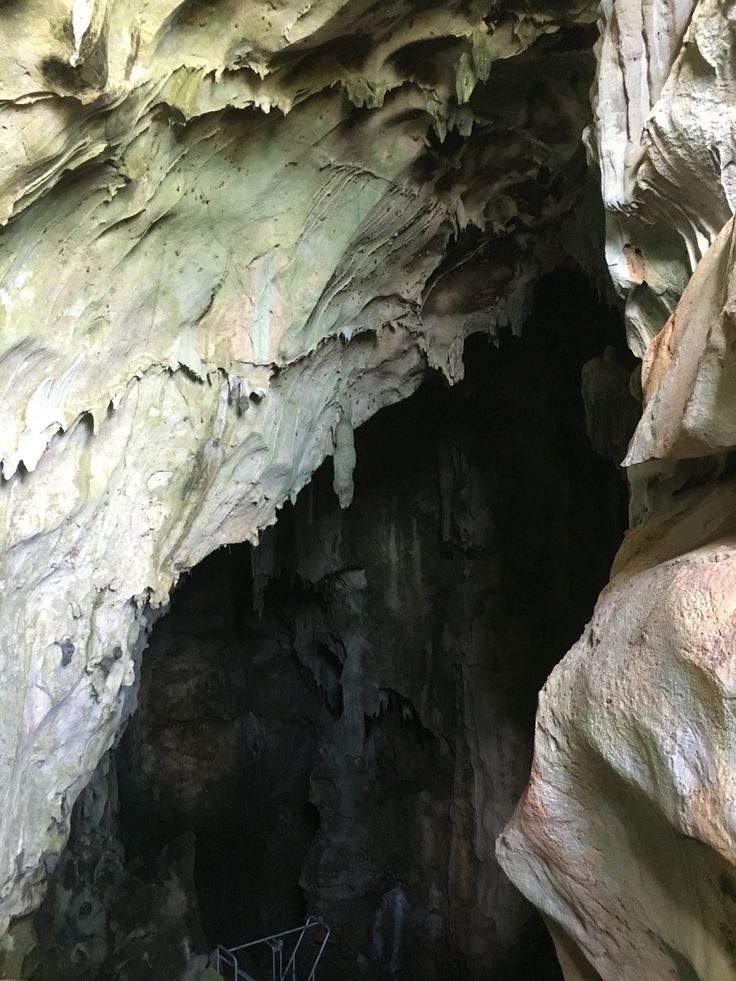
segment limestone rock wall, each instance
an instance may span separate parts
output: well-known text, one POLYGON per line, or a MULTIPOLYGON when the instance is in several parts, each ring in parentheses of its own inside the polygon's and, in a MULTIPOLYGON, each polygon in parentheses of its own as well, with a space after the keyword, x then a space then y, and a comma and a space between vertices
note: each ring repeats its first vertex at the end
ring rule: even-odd
POLYGON ((736 94, 732 64, 733 12, 730 4, 703 0, 615 0, 602 4, 602 37, 598 47, 599 67, 594 94, 595 121, 588 140, 593 157, 600 163, 603 195, 607 210, 607 260, 615 284, 626 299, 629 343, 639 357, 672 312, 692 272, 731 215, 734 203, 733 128, 736 94))
POLYGON ((223 542, 255 540, 331 449, 341 413, 357 426, 379 408, 413 392, 428 363, 458 377, 463 338, 469 332, 523 319, 530 284, 562 254, 574 250, 595 265, 595 224, 572 207, 590 195, 579 137, 588 117, 592 65, 587 28, 595 17, 595 3, 472 3, 367 5, 360 0, 300 4, 68 2, 29 5, 12 1, 3 5, 0 27, 0 216, 0 365, 2 369, 0 520, 0 800, 0 927, 36 906, 68 832, 71 806, 134 704, 137 666, 151 619, 183 572, 223 542))
MULTIPOLYGON (((532 783, 498 851, 512 878, 547 914, 569 978, 733 978, 730 666, 730 525, 732 428, 732 214, 734 203, 735 8, 723 0, 556 0, 370 4, 357 0, 273 4, 96 0, 30 4, 6 0, 0 25, 0 413, 0 591, 0 928, 36 907, 68 834, 70 809, 135 703, 136 679, 148 629, 182 573, 223 542, 253 540, 333 449, 339 419, 357 427, 378 409, 413 392, 429 365, 459 379, 465 336, 525 319, 531 282, 567 254, 598 275, 603 255, 625 309, 629 344, 643 360, 644 416, 629 453, 633 531, 584 638, 551 676, 541 699, 532 783), (595 222, 597 164, 605 209, 605 242, 595 222), (602 32, 593 69, 590 26, 598 16, 602 32), (585 167, 580 139, 585 126, 590 168, 585 167)), ((349 497, 349 464, 340 484, 349 497)))
POLYGON ((733 483, 689 494, 675 508, 630 535, 618 556, 612 577, 582 638, 553 673, 540 699, 533 775, 513 823, 499 839, 499 860, 525 892, 579 946, 587 969, 567 972, 568 978, 692 978, 726 981, 734 976, 733 886, 736 861, 732 805, 734 795, 733 638, 734 600, 733 483))
POLYGON ((391 972, 409 981, 560 981, 553 948, 543 924, 498 867, 492 848, 523 789, 529 771, 536 693, 553 665, 575 637, 605 579, 626 519, 625 483, 587 441, 579 383, 580 365, 620 326, 617 318, 604 316, 583 277, 557 275, 540 284, 534 315, 520 338, 495 348, 482 336, 468 340, 465 380, 451 389, 436 377, 403 403, 386 410, 357 430, 354 498, 349 510, 339 508, 329 460, 254 550, 245 544, 210 555, 176 590, 170 610, 155 626, 142 663, 139 705, 113 758, 119 782, 118 834, 110 845, 87 821, 89 788, 74 808, 71 839, 37 923, 38 945, 26 961, 40 963, 32 981, 134 978, 162 932, 161 980, 184 976, 167 940, 189 931, 193 962, 207 950, 183 917, 171 924, 157 897, 172 889, 160 851, 186 832, 194 838, 196 890, 209 945, 242 943, 319 912, 332 927, 332 939, 318 975, 324 981, 381 981, 391 972), (91 858, 96 844, 101 857, 125 855, 114 889, 91 858), (143 904, 142 867, 149 869, 151 903, 143 904))
POLYGON ((627 536, 584 636, 553 672, 540 697, 532 775, 524 797, 497 846, 500 861, 523 892, 544 911, 556 938, 568 981, 664 979, 723 981, 736 977, 736 938, 733 932, 734 876, 736 872, 733 781, 736 728, 733 716, 734 637, 733 330, 733 162, 736 151, 734 128, 734 6, 729 3, 622 2, 605 4, 596 101, 596 123, 588 142, 599 158, 608 217, 607 252, 613 276, 626 301, 630 345, 643 356, 642 383, 644 411, 627 456, 637 526, 627 536))

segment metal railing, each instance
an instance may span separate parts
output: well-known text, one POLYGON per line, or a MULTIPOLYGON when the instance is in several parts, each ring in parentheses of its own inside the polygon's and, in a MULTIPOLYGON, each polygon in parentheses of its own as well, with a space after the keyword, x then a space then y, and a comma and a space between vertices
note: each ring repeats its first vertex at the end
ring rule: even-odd
POLYGON ((271 981, 316 981, 316 970, 327 944, 330 934, 330 928, 318 917, 309 917, 300 927, 267 936, 233 948, 218 947, 215 952, 215 968, 228 981, 258 981, 239 964, 238 955, 253 951, 256 947, 265 946, 271 951, 271 981), (297 974, 297 956, 308 933, 316 934, 316 939, 319 943, 307 975, 303 977, 297 974), (290 948, 290 941, 294 942, 285 964, 284 960, 290 948), (320 943, 319 939, 320 932, 324 932, 320 943), (224 968, 229 974, 223 974, 224 968))

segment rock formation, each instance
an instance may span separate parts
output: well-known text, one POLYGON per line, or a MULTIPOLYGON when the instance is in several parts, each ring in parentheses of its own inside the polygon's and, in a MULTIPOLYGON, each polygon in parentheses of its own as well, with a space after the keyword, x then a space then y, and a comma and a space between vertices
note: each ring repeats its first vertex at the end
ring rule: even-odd
MULTIPOLYGON (((731 828, 730 595, 732 316, 736 11, 722 0, 461 0, 372 4, 358 0, 306 2, 59 0, 44 5, 5 0, 0 11, 0 365, 0 515, 0 947, 9 973, 36 944, 33 918, 69 837, 72 808, 135 710, 148 636, 182 576, 221 545, 257 541, 328 455, 336 456, 334 485, 343 506, 357 494, 353 432, 378 411, 412 395, 431 369, 460 381, 466 337, 484 331, 506 350, 528 319, 539 277, 562 264, 576 264, 624 313, 627 344, 642 363, 643 416, 628 451, 632 530, 582 640, 552 673, 540 701, 531 782, 498 848, 502 867, 548 919, 568 981, 581 978, 732 979, 733 832, 731 828)), ((631 366, 604 356, 605 339, 582 374, 591 442, 617 465, 635 410, 624 377, 631 366)), ((469 768, 477 784, 464 847, 496 889, 492 843, 513 804, 508 792, 498 811, 483 760, 495 735, 480 728, 469 768)), ((487 896, 472 903, 471 946, 480 964, 494 944, 482 932, 487 896)), ((185 882, 188 858, 163 856, 160 874, 185 882)), ((252 585, 257 599, 272 575, 265 547, 252 585)))
POLYGON ((599 69, 596 128, 591 142, 598 148, 608 220, 608 261, 626 301, 630 344, 643 355, 644 412, 626 457, 639 526, 629 533, 583 637, 551 675, 540 698, 532 775, 523 800, 497 847, 501 864, 552 925, 567 979, 695 979, 725 981, 736 976, 736 941, 733 928, 734 878, 733 773, 736 732, 731 714, 733 695, 733 493, 729 453, 733 450, 732 357, 733 198, 734 12, 731 5, 703 1, 694 4, 619 2, 607 6, 599 69))

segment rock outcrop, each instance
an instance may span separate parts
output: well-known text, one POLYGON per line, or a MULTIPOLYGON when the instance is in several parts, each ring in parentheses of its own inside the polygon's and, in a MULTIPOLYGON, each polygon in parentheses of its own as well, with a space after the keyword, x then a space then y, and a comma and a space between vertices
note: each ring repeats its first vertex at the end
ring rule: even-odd
POLYGON ((589 134, 589 145, 601 168, 602 191, 607 211, 606 259, 614 281, 626 301, 629 344, 639 357, 671 314, 693 270, 730 217, 734 203, 733 118, 736 90, 732 67, 732 9, 718 0, 611 0, 602 5, 603 30, 594 98, 596 121, 589 134))
MULTIPOLYGON (((0 27, 0 414, 0 946, 9 972, 32 942, 30 922, 67 841, 72 807, 133 711, 148 632, 183 574, 221 544, 257 540, 328 455, 336 454, 335 489, 343 505, 353 499, 354 430, 378 410, 411 395, 431 368, 459 381, 469 334, 522 328, 539 275, 570 259, 619 295, 630 348, 642 360, 643 416, 627 453, 633 525, 588 629, 551 676, 540 699, 531 782, 497 849, 504 869, 548 919, 568 981, 601 978, 725 981, 736 976, 734 906, 732 602, 734 401, 733 352, 733 211, 736 200, 736 7, 722 0, 501 0, 296 2, 67 0, 33 4, 5 0, 0 27)), ((598 449, 618 464, 633 413, 621 367, 602 357, 583 373, 589 432, 598 449)), ((492 820, 474 856, 491 862, 492 820)))
POLYGON ((515 882, 578 947, 591 970, 568 971, 567 978, 696 978, 723 981, 733 978, 736 941, 733 924, 736 864, 733 817, 735 744, 733 643, 736 595, 734 556, 734 484, 686 494, 676 507, 631 533, 618 556, 611 579, 582 638, 553 673, 540 699, 532 777, 512 825, 499 840, 499 858, 515 882))
POLYGON ((330 452, 341 415, 357 427, 376 410, 413 392, 430 364, 458 378, 465 335, 521 322, 537 275, 571 250, 595 265, 595 223, 573 207, 592 198, 579 138, 589 116, 591 2, 551 3, 534 13, 518 3, 391 4, 391 9, 351 2, 297 4, 64 2, 49 5, 4 4, 0 32, 2 113, 0 279, 0 359, 2 378, 0 585, 3 599, 0 639, 0 927, 36 906, 67 835, 72 805, 134 705, 137 667, 151 621, 182 573, 224 542, 254 541, 330 452))
POLYGON ((244 544, 212 554, 177 587, 171 608, 155 626, 142 661, 138 706, 118 750, 107 756, 72 813, 72 835, 36 923, 37 944, 24 958, 33 981, 68 977, 127 981, 144 973, 159 932, 166 940, 158 962, 169 966, 156 977, 176 979, 185 971, 170 939, 189 937, 190 967, 218 942, 233 945, 318 913, 333 927, 329 950, 318 975, 326 981, 379 981, 390 966, 410 981, 481 979, 559 981, 553 948, 542 923, 494 861, 493 846, 529 775, 536 692, 583 622, 607 573, 626 520, 625 483, 587 441, 579 382, 581 365, 621 328, 610 314, 588 331, 601 307, 582 276, 556 274, 539 285, 534 315, 517 341, 508 336, 498 350, 482 336, 468 340, 464 381, 451 389, 437 377, 403 403, 386 410, 355 432, 354 502, 344 511, 332 486, 334 461, 328 461, 255 549, 244 544), (196 886, 208 948, 183 914, 173 921, 161 899, 173 891, 165 857, 185 836, 194 837, 196 886), (89 794, 108 786, 112 813, 96 827, 89 794), (526 595, 531 582, 540 585, 531 619, 526 595))
POLYGON ((736 720, 732 717, 734 657, 734 496, 730 452, 734 449, 733 304, 734 19, 732 4, 648 2, 609 3, 599 65, 596 127, 592 140, 600 155, 608 222, 608 256, 615 280, 626 297, 630 344, 642 355, 644 412, 627 455, 637 527, 629 533, 614 564, 612 577, 581 640, 554 671, 540 697, 532 775, 524 797, 498 844, 499 859, 514 881, 544 912, 556 938, 568 981, 669 978, 726 981, 736 976, 736 940, 733 919, 736 832, 733 821, 736 720))

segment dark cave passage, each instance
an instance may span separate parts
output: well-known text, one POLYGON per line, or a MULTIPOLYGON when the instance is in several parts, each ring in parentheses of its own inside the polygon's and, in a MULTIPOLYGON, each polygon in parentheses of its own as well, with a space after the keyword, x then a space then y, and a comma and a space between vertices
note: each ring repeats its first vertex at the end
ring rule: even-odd
MULTIPOLYGON (((156 626, 143 661, 139 707, 114 758, 119 788, 119 831, 128 867, 153 880, 164 850, 187 833, 194 857, 193 882, 207 948, 238 943, 298 924, 309 912, 323 915, 335 931, 319 978, 419 981, 541 981, 561 978, 551 942, 540 920, 501 873, 494 859, 494 841, 517 803, 529 773, 537 693, 554 665, 583 631, 626 526, 626 485, 611 463, 596 455, 587 436, 581 390, 582 365, 622 339, 620 325, 578 274, 560 273, 541 282, 533 315, 521 339, 504 336, 498 349, 483 336, 470 337, 465 350, 466 378, 454 389, 432 376, 412 398, 380 413, 356 432, 355 502, 342 512, 334 496, 330 460, 255 548, 240 544, 209 555, 178 588, 169 611, 156 626)), ((113 958, 98 977, 127 977, 113 958)))

